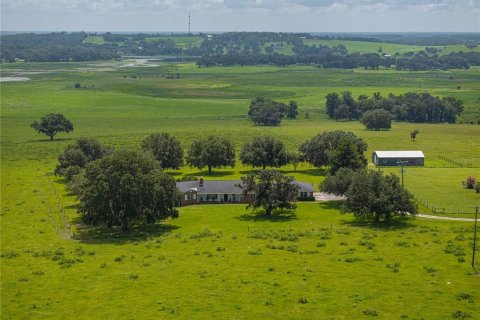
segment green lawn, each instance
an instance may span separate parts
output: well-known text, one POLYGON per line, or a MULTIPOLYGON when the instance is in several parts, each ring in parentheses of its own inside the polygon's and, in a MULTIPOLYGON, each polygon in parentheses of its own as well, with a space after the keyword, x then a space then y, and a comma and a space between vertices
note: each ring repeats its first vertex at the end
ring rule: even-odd
MULTIPOLYGON (((427 168, 408 168, 405 181, 408 189, 437 208, 459 208, 466 212, 479 202, 479 195, 462 188, 460 183, 468 175, 480 176, 480 126, 464 125, 394 123, 391 131, 379 132, 365 130, 359 122, 337 122, 325 118, 324 98, 327 93, 349 89, 354 95, 425 90, 437 95, 452 95, 465 101, 465 120, 479 117, 480 69, 418 72, 343 70, 298 66, 286 68, 267 67, 196 68, 194 64, 155 63, 159 66, 121 67, 126 62, 102 62, 98 63, 12 64, 2 66, 2 75, 25 74, 31 81, 1 84, 1 309, 3 319, 60 318, 278 318, 334 317, 338 319, 367 318, 369 313, 378 313, 379 318, 446 319, 458 310, 475 315, 479 313, 480 279, 470 275, 469 259, 472 233, 471 223, 416 220, 409 225, 386 229, 360 224, 349 215, 341 215, 336 204, 301 203, 296 213, 268 220, 252 215, 243 205, 223 206, 200 206, 181 208, 180 218, 147 228, 141 225, 127 237, 84 226, 76 211, 76 199, 66 193, 61 179, 52 175, 59 154, 78 137, 94 137, 117 148, 137 148, 148 133, 165 131, 177 136, 185 148, 196 138, 212 134, 227 136, 235 142, 237 150, 256 135, 269 134, 282 139, 290 150, 296 150, 300 144, 317 133, 328 130, 350 130, 368 142, 368 158, 373 150, 421 149, 427 157, 427 168), (300 112, 298 120, 285 120, 280 127, 254 127, 246 116, 250 98, 264 96, 287 102, 293 98, 299 102, 300 112), (30 123, 49 112, 62 113, 74 123, 75 131, 68 135, 60 133, 53 143, 33 132, 30 123), (441 157, 470 165, 474 168, 440 168, 448 165, 441 157), (409 131, 419 129, 416 143, 409 140, 409 131), (180 73, 180 79, 166 79, 166 73, 180 73), (76 82, 86 85, 85 89, 73 89, 76 82)), ((216 169, 212 175, 194 168, 168 172, 176 178, 186 175, 204 176, 208 179, 237 179, 252 169, 238 164, 234 168, 216 169)), ((318 186, 325 176, 325 171, 302 164, 295 173, 292 167, 281 168, 283 172, 318 186)), ((398 167, 382 170, 398 173, 398 167)))

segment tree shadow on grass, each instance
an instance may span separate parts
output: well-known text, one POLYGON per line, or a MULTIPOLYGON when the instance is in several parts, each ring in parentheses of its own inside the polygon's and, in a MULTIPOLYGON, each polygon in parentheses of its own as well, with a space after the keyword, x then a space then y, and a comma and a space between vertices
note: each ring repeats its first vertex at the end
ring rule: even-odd
POLYGON ((60 141, 67 141, 76 140, 76 138, 68 137, 70 138, 55 138, 52 140, 49 139, 51 138, 43 139, 29 140, 26 142, 31 143, 47 143, 45 142, 54 143, 60 141))
POLYGON ((341 200, 337 200, 339 201, 326 201, 318 202, 319 207, 326 210, 341 210, 342 208, 342 204, 345 202, 341 200))
POLYGON ((210 177, 217 177, 230 176, 234 174, 234 172, 233 170, 223 171, 214 171, 214 169, 213 169, 211 174, 208 173, 208 170, 201 171, 189 173, 188 175, 191 176, 198 176, 198 177, 202 176, 207 178, 210 177))
POLYGON ((327 175, 327 171, 323 168, 318 168, 320 169, 307 169, 301 170, 303 169, 297 169, 296 171, 292 170, 279 170, 281 173, 286 174, 303 174, 313 176, 325 176, 327 175))
POLYGON ((356 219, 348 221, 344 220, 340 224, 356 227, 367 228, 377 230, 383 230, 383 231, 404 229, 413 227, 412 220, 412 218, 408 217, 396 217, 386 221, 375 222, 374 220, 368 219, 354 218, 356 219))
MULTIPOLYGON (((390 220, 377 222, 371 219, 356 217, 351 220, 343 220, 340 222, 342 225, 346 225, 354 227, 368 228, 378 230, 395 230, 408 228, 413 227, 412 221, 412 217, 395 217, 390 220)), ((341 211, 344 201, 324 201, 317 204, 322 208, 328 210, 336 210, 341 211)), ((342 215, 354 216, 349 213, 348 213, 342 215)))
POLYGON ((109 228, 101 226, 87 226, 83 224, 77 224, 77 228, 75 234, 75 239, 80 241, 81 243, 94 244, 116 244, 120 245, 130 243, 135 243, 147 241, 152 238, 164 236, 179 228, 178 226, 163 223, 147 224, 141 223, 143 224, 138 224, 132 225, 128 231, 124 233, 117 227, 109 228))
POLYGON ((286 222, 298 219, 297 218, 295 211, 291 210, 283 210, 279 211, 275 211, 272 215, 268 216, 264 214, 264 211, 248 213, 238 216, 235 218, 241 221, 256 222, 286 222))
MULTIPOLYGON (((306 169, 288 170, 284 170, 279 168, 275 168, 267 167, 266 170, 275 170, 280 172, 280 173, 288 175, 289 174, 303 174, 313 176, 326 176, 327 172, 326 170, 322 168, 318 169, 306 169)), ((239 171, 240 174, 245 175, 246 175, 253 172, 262 170, 262 168, 253 168, 250 170, 243 170, 239 171)))

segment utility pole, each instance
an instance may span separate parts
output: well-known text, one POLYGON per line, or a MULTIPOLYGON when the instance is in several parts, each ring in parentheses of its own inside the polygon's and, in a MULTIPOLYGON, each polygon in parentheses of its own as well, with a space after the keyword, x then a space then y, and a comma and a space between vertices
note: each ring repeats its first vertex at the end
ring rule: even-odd
POLYGON ((401 171, 400 169, 401 175, 401 183, 403 189, 404 187, 404 174, 405 170, 404 168, 405 164, 409 163, 407 162, 409 161, 401 160, 396 163, 400 166, 401 166, 401 171))
POLYGON ((188 34, 192 33, 191 32, 191 15, 189 11, 188 13, 188 34))
POLYGON ((475 259, 476 243, 477 227, 478 211, 479 207, 477 206, 475 206, 475 216, 474 233, 473 245, 472 260, 472 267, 476 272, 475 265, 475 259))

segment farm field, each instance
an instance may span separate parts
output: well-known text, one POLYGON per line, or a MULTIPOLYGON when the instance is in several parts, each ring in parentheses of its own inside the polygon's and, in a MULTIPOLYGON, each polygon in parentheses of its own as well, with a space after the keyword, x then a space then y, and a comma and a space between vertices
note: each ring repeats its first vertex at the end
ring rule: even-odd
MULTIPOLYGON (((97 63, 39 63, 3 65, 1 76, 18 75, 29 77, 30 81, 1 83, 1 296, 2 319, 59 318, 137 318, 141 314, 148 318, 306 318, 312 315, 341 319, 366 318, 377 313, 379 318, 446 319, 459 310, 474 317, 479 314, 480 280, 469 265, 473 232, 472 224, 467 222, 429 221, 421 218, 386 229, 360 223, 350 215, 341 215, 338 204, 300 203, 296 212, 265 221, 240 205, 195 206, 180 208, 180 218, 151 226, 137 226, 128 236, 84 226, 76 212, 75 199, 66 192, 61 179, 52 175, 59 154, 78 137, 93 137, 118 149, 139 147, 142 140, 152 132, 168 132, 178 137, 185 148, 196 138, 212 134, 230 137, 239 151, 242 144, 261 134, 269 134, 282 139, 291 151, 311 137, 326 130, 352 131, 368 143, 367 158, 374 150, 419 149, 426 154, 427 168, 406 168, 406 188, 432 206, 473 217, 473 206, 480 204, 480 194, 462 188, 461 181, 470 175, 480 178, 480 125, 393 123, 391 131, 368 131, 357 121, 335 121, 327 119, 324 106, 326 93, 350 90, 356 98, 359 94, 424 92, 463 99, 465 105, 464 122, 475 121, 480 115, 480 69, 416 72, 323 69, 303 66, 283 68, 271 67, 198 68, 192 63, 143 62, 139 65, 117 61, 97 63), (299 118, 285 121, 278 127, 253 126, 247 116, 249 100, 257 96, 263 96, 286 102, 293 99, 299 102, 299 118), (62 113, 73 122, 76 130, 69 135, 59 134, 53 143, 33 131, 29 124, 48 113, 62 113), (409 133, 415 129, 420 131, 415 142, 411 142, 409 133), (93 300, 102 301, 102 305, 90 306, 93 300), (169 79, 167 74, 178 74, 179 78, 169 79), (452 166, 448 159, 461 164, 452 166), (73 88, 78 81, 83 88, 73 88)), ((178 178, 184 175, 203 176, 207 179, 237 179, 252 169, 238 164, 234 168, 214 169, 213 174, 187 167, 169 173, 178 178)), ((295 173, 292 166, 282 168, 283 172, 318 186, 325 176, 325 171, 301 164, 295 173)), ((399 168, 385 168, 384 171, 399 174, 399 168)))

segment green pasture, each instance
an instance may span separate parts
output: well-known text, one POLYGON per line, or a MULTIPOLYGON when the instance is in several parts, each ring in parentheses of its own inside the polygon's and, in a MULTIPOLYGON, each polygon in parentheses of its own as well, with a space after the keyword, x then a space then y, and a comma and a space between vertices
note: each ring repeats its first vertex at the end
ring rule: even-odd
MULTIPOLYGON (((357 52, 360 53, 369 53, 373 52, 391 54, 392 56, 396 53, 403 54, 409 52, 416 52, 424 50, 426 46, 411 45, 390 43, 343 40, 328 40, 308 39, 304 39, 304 45, 322 45, 331 47, 340 45, 341 44, 345 46, 349 53, 357 52), (379 50, 381 47, 381 52, 379 50)), ((477 47, 470 49, 462 45, 449 45, 447 46, 432 46, 442 50, 440 53, 441 55, 459 51, 468 52, 474 51, 479 53, 480 47, 477 47)))
POLYGON ((92 44, 103 45, 105 42, 103 36, 89 36, 82 42, 85 43, 92 44))
MULTIPOLYGON (((74 318, 88 319, 115 318, 145 319, 152 318, 254 318, 295 319, 330 316, 337 319, 368 318, 377 312, 379 318, 446 319, 459 310, 474 317, 479 314, 480 284, 469 265, 473 232, 472 223, 417 220, 385 228, 362 224, 349 215, 340 215, 337 204, 300 203, 297 211, 267 220, 258 217, 241 205, 196 206, 180 208, 180 218, 148 227, 138 226, 127 236, 83 225, 76 211, 76 199, 66 192, 61 179, 52 175, 59 154, 78 137, 93 137, 116 148, 137 148, 146 136, 154 132, 168 132, 178 137, 186 149, 193 139, 213 134, 230 137, 239 151, 242 144, 259 135, 268 134, 278 137, 292 150, 317 133, 328 130, 350 130, 368 142, 368 158, 373 150, 423 150, 427 159, 427 168, 407 168, 405 184, 410 191, 436 208, 451 208, 472 218, 472 206, 480 204, 479 194, 462 188, 461 181, 469 175, 480 177, 480 125, 394 123, 390 131, 368 131, 357 121, 332 121, 325 117, 324 98, 327 93, 350 90, 354 95, 413 91, 455 96, 464 100, 466 109, 463 120, 470 121, 479 117, 480 69, 418 72, 343 70, 299 66, 284 68, 271 67, 196 68, 194 64, 154 63, 130 68, 121 62, 2 65, 1 76, 15 75, 30 77, 30 81, 1 83, 1 315, 3 319, 74 318), (280 127, 254 127, 246 116, 250 99, 261 95, 286 102, 292 99, 299 101, 300 112, 297 120, 285 120, 280 127), (74 123, 75 131, 68 135, 60 133, 52 143, 31 129, 30 124, 49 112, 62 113, 74 123), (415 142, 410 142, 409 131, 420 130, 415 142), (168 73, 180 74, 180 79, 166 79, 168 73), (86 88, 73 89, 77 81, 86 88), (445 158, 465 166, 453 166, 445 158)), ((233 168, 216 169, 211 176, 204 170, 186 167, 169 173, 178 179, 183 175, 203 176, 207 179, 236 179, 253 169, 238 164, 233 168)), ((292 166, 281 168, 282 172, 318 187, 326 171, 301 164, 295 172, 292 166)), ((385 172, 398 172, 399 168, 383 168, 385 172)))
POLYGON ((201 43, 203 40, 203 38, 199 36, 160 36, 156 37, 147 37, 145 40, 148 42, 155 42, 161 40, 165 40, 169 39, 173 41, 179 48, 198 47, 199 47, 201 43))

